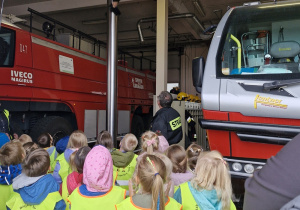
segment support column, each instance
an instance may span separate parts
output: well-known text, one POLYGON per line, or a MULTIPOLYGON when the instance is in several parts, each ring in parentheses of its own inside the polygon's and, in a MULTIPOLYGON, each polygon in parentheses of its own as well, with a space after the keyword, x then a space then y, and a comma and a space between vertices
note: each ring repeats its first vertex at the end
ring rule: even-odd
MULTIPOLYGON (((167 90, 167 84, 168 62, 168 0, 158 0, 157 3, 157 24, 156 45, 156 95, 155 97, 160 94, 161 91, 166 90, 167 90)), ((156 102, 156 98, 154 98, 154 114, 159 108, 156 102)))
POLYGON ((107 128, 108 132, 112 135, 112 138, 114 142, 114 146, 117 147, 117 91, 117 17, 110 9, 110 5, 112 4, 112 0, 107 0, 108 10, 107 12, 108 16, 108 30, 107 53, 107 128))

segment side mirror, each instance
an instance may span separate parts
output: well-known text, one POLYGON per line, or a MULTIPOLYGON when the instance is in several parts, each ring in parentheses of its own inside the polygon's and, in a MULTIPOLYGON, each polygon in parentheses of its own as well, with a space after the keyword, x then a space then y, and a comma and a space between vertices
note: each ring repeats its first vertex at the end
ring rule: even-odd
POLYGON ((205 61, 203 57, 196 57, 198 58, 194 58, 192 62, 192 71, 193 85, 196 89, 197 92, 201 93, 203 77, 204 73, 205 61))

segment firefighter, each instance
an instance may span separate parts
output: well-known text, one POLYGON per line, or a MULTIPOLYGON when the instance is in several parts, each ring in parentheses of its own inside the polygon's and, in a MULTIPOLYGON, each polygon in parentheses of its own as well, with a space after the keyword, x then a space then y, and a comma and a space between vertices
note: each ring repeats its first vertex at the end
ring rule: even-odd
POLYGON ((10 115, 8 110, 3 108, 0 102, 0 132, 6 133, 6 134, 10 139, 14 139, 12 138, 18 139, 18 136, 15 132, 14 134, 10 125, 10 115))
POLYGON ((155 132, 158 131, 167 139, 170 145, 175 144, 181 141, 183 133, 182 132, 182 128, 180 114, 174 109, 171 106, 173 100, 172 96, 169 92, 165 91, 162 91, 157 98, 157 103, 160 109, 158 110, 152 120, 150 129, 155 132))

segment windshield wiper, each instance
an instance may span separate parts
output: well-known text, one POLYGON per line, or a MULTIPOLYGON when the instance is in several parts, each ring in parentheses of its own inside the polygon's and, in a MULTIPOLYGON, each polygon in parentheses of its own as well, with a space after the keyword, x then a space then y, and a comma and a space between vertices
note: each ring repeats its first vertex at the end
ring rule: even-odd
POLYGON ((263 86, 263 90, 266 91, 270 91, 272 89, 277 89, 284 86, 288 86, 293 84, 300 83, 300 79, 292 79, 290 80, 276 81, 268 83, 264 83, 263 86))

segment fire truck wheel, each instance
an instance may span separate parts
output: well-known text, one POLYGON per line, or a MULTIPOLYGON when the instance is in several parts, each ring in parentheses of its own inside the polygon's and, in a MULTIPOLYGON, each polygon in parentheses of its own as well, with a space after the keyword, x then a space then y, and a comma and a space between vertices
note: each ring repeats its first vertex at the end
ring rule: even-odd
POLYGON ((134 115, 132 119, 131 129, 131 133, 132 133, 139 139, 141 135, 144 131, 144 125, 142 117, 138 115, 134 115))
POLYGON ((71 134, 72 132, 72 127, 68 121, 62 117, 56 116, 50 116, 41 119, 37 121, 30 133, 30 135, 32 138, 34 142, 36 142, 38 137, 43 133, 48 132, 53 138, 53 140, 54 146, 58 140, 62 138, 71 134))

